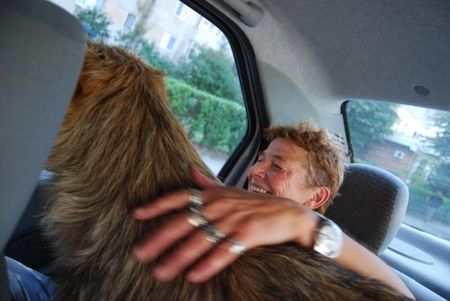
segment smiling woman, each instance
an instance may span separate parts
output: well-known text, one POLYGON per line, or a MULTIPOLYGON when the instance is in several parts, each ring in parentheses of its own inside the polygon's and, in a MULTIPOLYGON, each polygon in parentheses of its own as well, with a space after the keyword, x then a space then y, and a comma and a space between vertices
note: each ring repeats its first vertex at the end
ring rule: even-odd
POLYGON ((325 130, 320 130, 311 123, 302 123, 296 126, 273 126, 266 131, 267 140, 272 143, 264 152, 260 153, 257 162, 253 166, 248 177, 249 183, 259 187, 257 174, 264 175, 262 181, 268 183, 262 186, 273 195, 289 198, 315 209, 319 212, 324 213, 330 202, 335 196, 342 182, 344 169, 344 157, 340 146, 336 144, 325 130), (271 164, 268 173, 265 168, 261 168, 262 163, 267 161, 271 164), (282 191, 277 191, 272 188, 282 189, 282 191), (314 199, 312 194, 316 194, 314 199))

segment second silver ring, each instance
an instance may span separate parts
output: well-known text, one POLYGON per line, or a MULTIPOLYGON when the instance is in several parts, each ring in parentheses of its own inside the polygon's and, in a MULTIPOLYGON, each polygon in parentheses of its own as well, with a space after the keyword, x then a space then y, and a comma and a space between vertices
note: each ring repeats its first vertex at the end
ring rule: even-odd
POLYGON ((216 244, 223 240, 226 236, 226 235, 215 227, 209 224, 207 224, 201 227, 201 229, 205 231, 207 236, 206 239, 208 241, 214 244, 216 244))
POLYGON ((196 227, 202 227, 207 226, 208 222, 206 218, 203 214, 201 210, 203 206, 203 200, 201 195, 201 191, 196 189, 189 189, 189 199, 190 203, 189 208, 189 213, 188 222, 192 225, 196 227))

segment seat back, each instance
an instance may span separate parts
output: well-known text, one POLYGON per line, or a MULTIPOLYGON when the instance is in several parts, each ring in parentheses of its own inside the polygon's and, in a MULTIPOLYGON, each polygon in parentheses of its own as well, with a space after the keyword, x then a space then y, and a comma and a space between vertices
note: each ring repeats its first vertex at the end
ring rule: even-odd
POLYGON ((369 165, 365 164, 351 163, 346 168, 343 183, 339 191, 337 196, 328 210, 326 215, 338 224, 343 230, 348 235, 363 245, 376 254, 380 253, 386 248, 397 233, 406 210, 409 194, 408 188, 404 182, 394 175, 382 169, 369 165))
MULTIPOLYGON (((0 250, 3 251, 32 193, 38 175, 47 158, 67 106, 75 89, 84 56, 84 34, 80 25, 76 18, 50 2, 41 0, 2 0, 0 6, 0 56, 1 60, 0 75, 0 138, 1 142, 0 153, 0 250)), ((3 257, 0 261, 0 300, 10 300, 3 257)))

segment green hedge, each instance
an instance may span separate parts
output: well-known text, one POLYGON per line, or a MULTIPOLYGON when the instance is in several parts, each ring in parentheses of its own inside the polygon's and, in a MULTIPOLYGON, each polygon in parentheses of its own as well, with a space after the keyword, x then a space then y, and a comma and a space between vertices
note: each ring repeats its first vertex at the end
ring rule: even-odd
POLYGON ((418 186, 414 186, 410 185, 409 188, 409 199, 408 210, 413 212, 417 214, 418 215, 422 216, 425 214, 427 206, 426 201, 427 198, 433 194, 433 192, 425 187, 418 186))
POLYGON ((247 121, 246 112, 244 106, 232 101, 212 95, 171 77, 167 77, 166 82, 168 91, 169 101, 173 111, 185 128, 189 137, 196 143, 211 149, 229 153, 235 148, 242 138, 247 128, 247 121))
MULTIPOLYGON (((409 189, 410 193, 408 208, 408 211, 413 213, 418 216, 424 216, 426 212, 427 208, 426 199, 435 193, 426 187, 418 186, 414 186, 410 185, 409 189)), ((444 202, 442 206, 438 209, 434 215, 434 219, 438 220, 442 222, 450 225, 450 201, 448 197, 444 197, 444 202)))

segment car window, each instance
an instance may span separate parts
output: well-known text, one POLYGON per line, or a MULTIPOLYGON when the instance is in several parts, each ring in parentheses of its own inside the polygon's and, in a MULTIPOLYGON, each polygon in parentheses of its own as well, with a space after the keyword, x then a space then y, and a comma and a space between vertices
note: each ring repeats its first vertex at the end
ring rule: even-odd
POLYGON ((448 240, 450 240, 450 112, 384 102, 364 101, 348 101, 345 108, 351 143, 355 162, 361 162, 371 164, 387 170, 399 177, 408 185, 410 194, 409 201, 404 223, 448 240))
POLYGON ((218 174, 227 159, 242 140, 247 129, 248 121, 238 74, 230 43, 219 28, 183 3, 176 0, 155 1, 141 0, 122 1, 118 0, 52 0, 57 4, 76 16, 80 21, 89 39, 99 39, 134 52, 147 61, 154 67, 165 72, 169 99, 171 107, 204 160, 214 173, 218 174))

